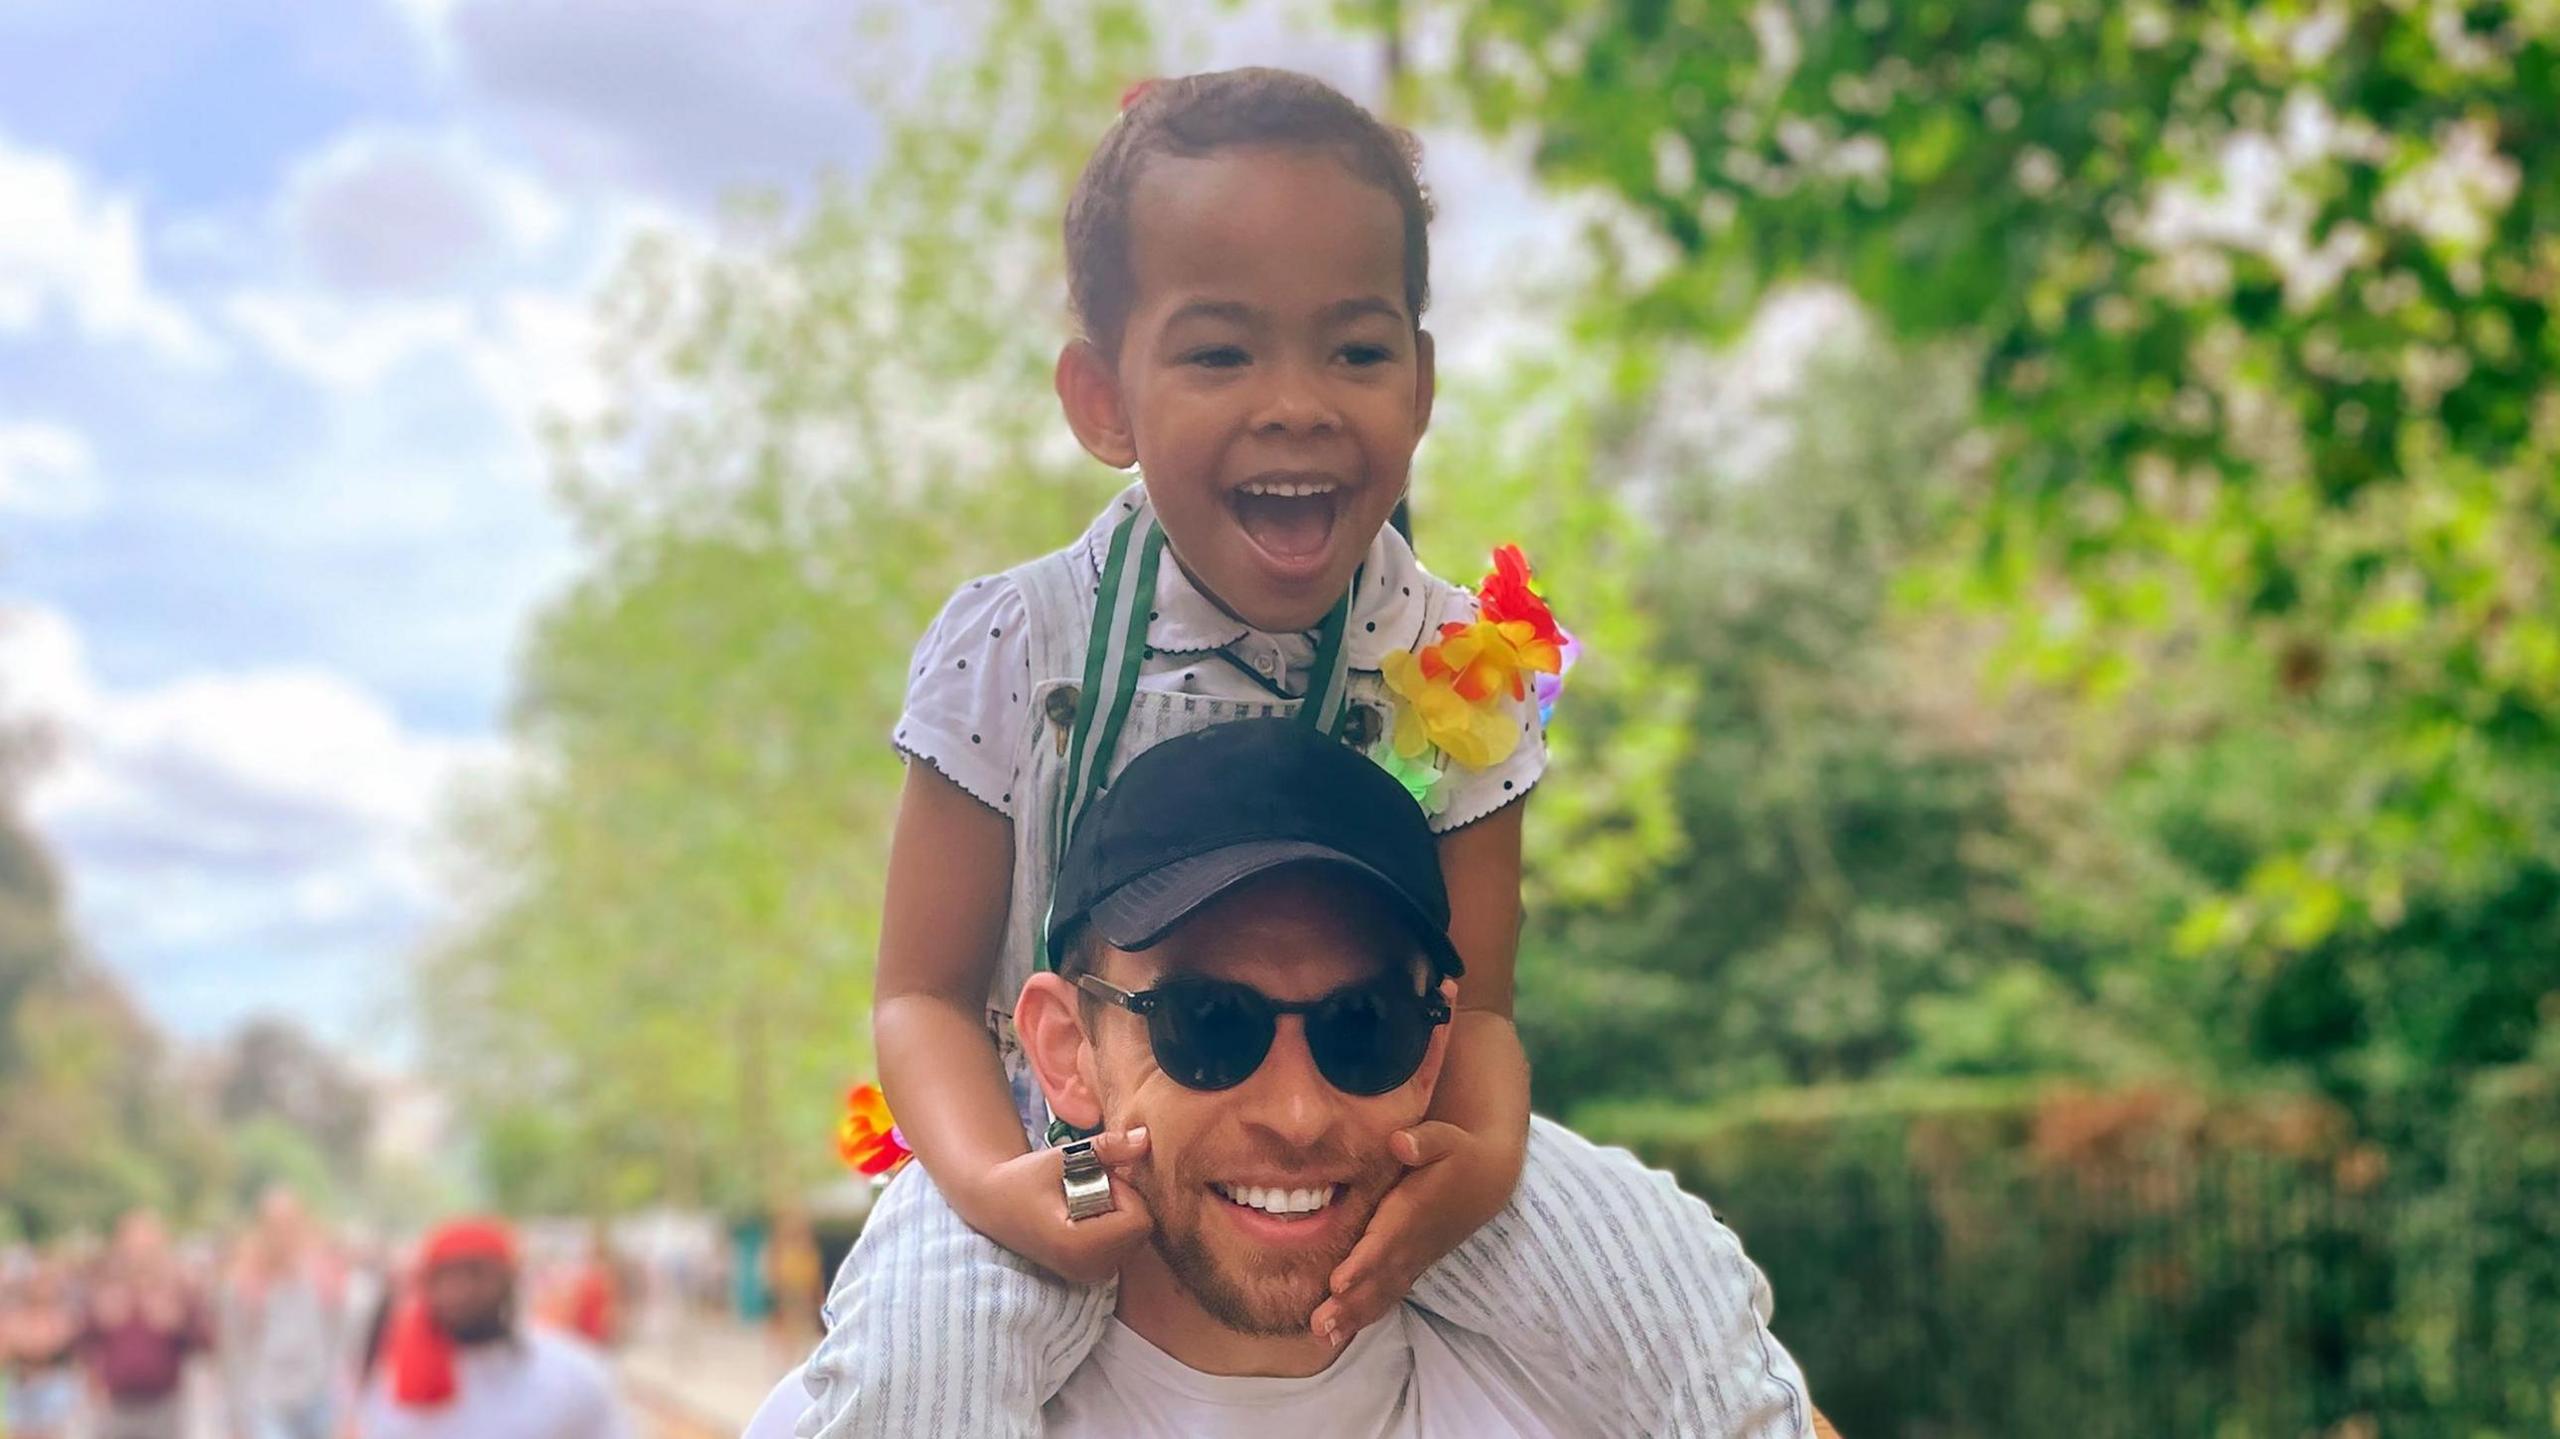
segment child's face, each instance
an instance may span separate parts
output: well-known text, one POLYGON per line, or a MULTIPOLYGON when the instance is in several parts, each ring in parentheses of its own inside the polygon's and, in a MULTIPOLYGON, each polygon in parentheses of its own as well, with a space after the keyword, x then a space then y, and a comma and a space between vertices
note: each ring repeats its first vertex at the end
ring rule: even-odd
POLYGON ((1173 552, 1191 578, 1235 616, 1264 631, 1312 628, 1339 598, 1405 489, 1412 454, 1428 420, 1434 383, 1430 345, 1404 304, 1404 222, 1394 199, 1319 149, 1239 147, 1196 158, 1154 157, 1141 172, 1130 200, 1132 299, 1113 379, 1126 435, 1110 454, 1079 424, 1088 445, 1107 460, 1138 463, 1173 552))

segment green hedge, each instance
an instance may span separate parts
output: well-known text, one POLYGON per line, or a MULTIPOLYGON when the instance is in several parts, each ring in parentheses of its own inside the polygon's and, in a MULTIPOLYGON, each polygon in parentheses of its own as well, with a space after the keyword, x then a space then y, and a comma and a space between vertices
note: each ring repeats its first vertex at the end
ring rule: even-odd
POLYGON ((2336 1108, 2303 1096, 2110 1092, 1963 1083, 1789 1092, 1706 1111, 1602 1106, 1574 1116, 1584 1133, 1634 1148, 1713 1203, 1770 1276, 1778 1299, 1775 1330, 1804 1363, 1819 1401, 1851 1438, 2076 1434, 2093 1436, 2542 1435, 2560 1433, 2560 1095, 2548 1074, 2516 1072, 2478 1086, 2470 1102, 2415 1131, 2443 1136, 2424 1152, 2373 1145, 2336 1108))

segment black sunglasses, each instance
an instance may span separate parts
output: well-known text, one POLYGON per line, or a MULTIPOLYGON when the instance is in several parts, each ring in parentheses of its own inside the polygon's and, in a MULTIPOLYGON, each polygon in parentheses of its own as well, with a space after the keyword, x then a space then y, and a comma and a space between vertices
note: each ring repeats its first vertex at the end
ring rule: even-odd
POLYGON ((1176 978, 1139 993, 1128 992, 1089 973, 1075 980, 1082 990, 1145 1019, 1158 1067, 1185 1088, 1210 1092, 1234 1087, 1250 1077, 1268 1056, 1282 1014, 1303 1016, 1307 1043, 1320 1074, 1335 1087, 1352 1095, 1375 1096, 1397 1089, 1418 1072, 1436 1027, 1450 1021, 1450 1008, 1436 992, 1417 993, 1393 977, 1338 990, 1313 1001, 1279 1002, 1242 983, 1194 977, 1176 978))

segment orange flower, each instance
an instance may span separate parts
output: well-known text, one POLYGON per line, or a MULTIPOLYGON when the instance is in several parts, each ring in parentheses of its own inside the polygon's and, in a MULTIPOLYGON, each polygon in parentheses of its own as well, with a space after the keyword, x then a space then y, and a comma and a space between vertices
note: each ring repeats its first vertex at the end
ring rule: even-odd
POLYGON ((1469 623, 1443 626, 1441 642, 1426 649, 1421 657, 1425 672, 1435 679, 1447 676, 1459 694, 1472 702, 1482 702, 1506 691, 1514 701, 1527 697, 1527 675, 1557 672, 1563 667, 1559 635, 1542 635, 1531 621, 1481 618, 1469 623))
POLYGON ((865 1083, 854 1086, 846 1094, 846 1109, 837 1126, 837 1150, 844 1163, 869 1177, 887 1174, 911 1155, 894 1123, 884 1095, 875 1085, 865 1083))

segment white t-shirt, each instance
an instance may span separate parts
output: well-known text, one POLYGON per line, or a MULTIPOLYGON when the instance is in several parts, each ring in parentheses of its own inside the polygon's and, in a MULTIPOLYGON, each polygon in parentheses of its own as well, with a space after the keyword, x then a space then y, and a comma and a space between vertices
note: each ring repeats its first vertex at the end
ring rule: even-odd
POLYGON ((433 1410, 400 1407, 390 1398, 387 1369, 367 1390, 359 1430, 364 1439, 632 1439, 632 1430, 614 1394, 604 1361, 586 1344, 538 1327, 512 1341, 464 1348, 456 1357, 456 1396, 433 1410))
POLYGON ((1483 1337, 1450 1326, 1408 1302, 1356 1337, 1324 1372, 1305 1378, 1221 1377, 1194 1371, 1114 1319, 1102 1340, 1043 1411, 1044 1431, 1058 1439, 1262 1439, 1508 1439, 1539 1439, 1578 1432, 1573 1417, 1554 1396, 1483 1337))
MULTIPOLYGON (((1032 673, 1028 627, 1034 622, 1085 629, 1091 614, 1033 617, 1019 588, 1004 574, 963 583, 919 642, 910 661, 908 692, 892 741, 901 754, 925 761, 984 804, 1013 819, 1027 757, 1009 751, 1020 737, 1046 739, 1049 731, 1023 722, 1040 677, 1032 673)), ((1317 649, 1313 634, 1258 632, 1223 611, 1170 560, 1160 567, 1138 688, 1244 702, 1304 695, 1317 649)), ((1416 652, 1439 638, 1441 627, 1475 617, 1473 593, 1427 573, 1400 534, 1385 527, 1369 547, 1344 637, 1346 662, 1351 671, 1375 673, 1390 651, 1416 652)), ((1503 698, 1523 733, 1509 757, 1481 771, 1451 766, 1429 806, 1435 833, 1460 828, 1523 798, 1544 772, 1546 741, 1534 702, 1503 698)), ((1099 576, 1113 534, 1143 487, 1133 486, 1098 515, 1075 546, 1099 576)))

